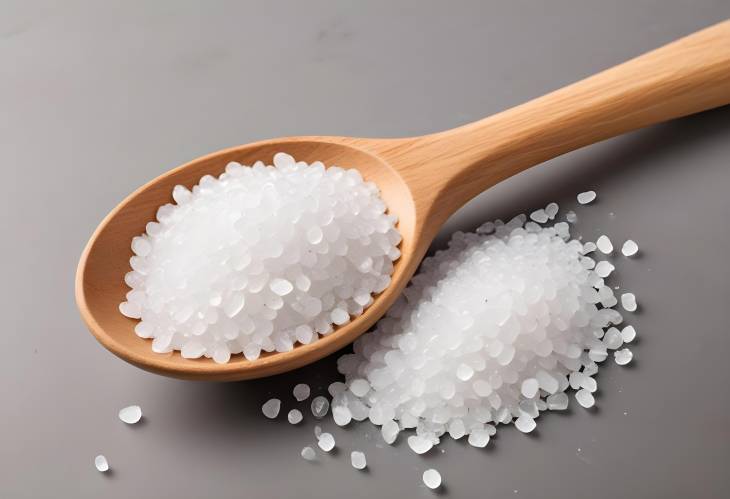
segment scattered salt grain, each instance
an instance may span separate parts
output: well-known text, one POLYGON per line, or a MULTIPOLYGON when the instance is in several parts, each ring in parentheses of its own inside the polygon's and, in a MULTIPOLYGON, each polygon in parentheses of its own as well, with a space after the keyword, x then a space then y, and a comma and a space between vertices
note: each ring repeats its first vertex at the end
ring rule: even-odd
POLYGON ((545 212, 550 220, 553 220, 557 214, 559 210, 559 206, 557 203, 551 202, 545 208, 545 212))
POLYGON ((588 204, 595 200, 597 196, 595 191, 589 190, 591 191, 588 191, 582 192, 577 195, 577 200, 579 204, 583 205, 588 204))
POLYGON ((592 242, 587 242, 583 245, 583 249, 582 254, 587 254, 592 252, 596 250, 597 248, 596 244, 592 242))
POLYGON ((332 434, 323 431, 319 437, 317 442, 319 447, 326 452, 330 452, 335 446, 335 440, 332 434))
POLYGON ((281 400, 273 398, 264 403, 262 406, 262 412, 267 418, 272 419, 276 418, 279 413, 281 405, 281 400))
POLYGON ((127 424, 135 424, 141 420, 142 416, 142 411, 139 405, 132 405, 121 409, 118 414, 120 420, 127 424))
POLYGON ((549 410, 563 410, 567 409, 569 402, 569 398, 565 392, 559 392, 561 393, 556 393, 547 397, 546 401, 549 410))
POLYGON ((578 219, 577 215, 573 210, 569 211, 565 214, 565 218, 567 222, 574 224, 576 223, 578 219))
POLYGON ((107 460, 105 456, 103 455, 97 455, 95 458, 94 462, 96 469, 100 472, 107 472, 109 469, 109 465, 107 460))
POLYGON ((310 387, 306 384, 301 383, 294 386, 293 390, 293 394, 294 398, 298 401, 303 401, 310 397, 310 387))
POLYGON ((322 434, 322 430, 321 426, 317 425, 315 425, 314 430, 315 437, 318 439, 321 435, 322 434))
POLYGON ((621 295, 621 304, 625 311, 633 312, 637 310, 637 304, 635 295, 632 293, 625 293, 621 295))
POLYGON ((364 469, 367 466, 366 457, 364 453, 360 451, 351 451, 351 464, 353 468, 360 470, 364 469))
POLYGON ((595 267, 596 274, 601 278, 605 278, 609 276, 615 269, 614 265, 607 261, 603 260, 598 262, 595 267))
POLYGON ((593 394, 589 391, 585 389, 579 389, 575 394, 575 398, 580 405, 585 408, 589 408, 594 406, 595 400, 593 394))
POLYGON ((614 248, 610 239, 606 235, 602 235, 597 239, 596 244, 597 248, 603 253, 608 255, 612 253, 614 248))
POLYGON ((625 365, 629 363, 633 359, 633 354, 630 349, 626 348, 614 352, 614 359, 617 365, 625 365))
POLYGON ((636 331, 634 327, 630 325, 625 327, 621 330, 621 335, 624 343, 630 343, 635 339, 636 335, 636 331))
POLYGON ((312 414, 319 419, 323 418, 328 412, 330 406, 329 401, 326 397, 322 396, 317 396, 312 400, 311 407, 312 414))
POLYGON ((145 234, 132 238, 131 268, 123 280, 131 288, 118 310, 129 318, 142 320, 134 327, 138 336, 152 339, 152 350, 158 354, 179 350, 184 358, 210 357, 217 363, 227 363, 233 355, 242 354, 249 362, 258 359, 262 352, 290 352, 296 343, 309 344, 359 315, 373 302, 372 295, 388 287, 401 238, 395 226, 397 217, 388 214, 375 184, 364 181, 358 170, 297 162, 287 154, 277 153, 271 167, 259 162, 250 167, 230 162, 220 177, 204 176, 192 190, 177 185, 172 192, 174 203, 159 207, 155 221, 147 224, 145 234))
POLYGON ((303 416, 302 412, 297 409, 293 409, 288 412, 287 417, 289 423, 294 425, 299 423, 303 420, 303 416))
POLYGON ((549 217, 549 216, 544 209, 540 209, 535 211, 530 214, 530 219, 531 219, 536 222, 540 223, 544 223, 548 221, 549 217))
POLYGON ((311 461, 315 459, 316 455, 315 451, 312 447, 308 446, 307 446, 302 449, 301 453, 301 457, 307 461, 311 461))
POLYGON ((429 451, 433 447, 433 443, 430 439, 417 435, 413 435, 407 438, 407 442, 410 448, 417 454, 423 454, 429 451))
POLYGON ((468 439, 468 443, 472 446, 477 448, 481 448, 486 447, 490 439, 490 434, 488 430, 479 428, 471 429, 468 439))
POLYGON ((624 242, 621 251, 624 256, 630 257, 635 255, 638 251, 638 246, 636 242, 630 239, 624 242))
POLYGON ((423 472, 422 478, 423 482, 428 488, 436 490, 440 486, 442 482, 442 478, 440 474, 437 470, 433 469, 429 469, 423 472))
POLYGON ((534 419, 530 416, 526 414, 522 414, 516 419, 514 423, 516 428, 520 431, 524 433, 528 433, 534 430, 536 426, 534 419))

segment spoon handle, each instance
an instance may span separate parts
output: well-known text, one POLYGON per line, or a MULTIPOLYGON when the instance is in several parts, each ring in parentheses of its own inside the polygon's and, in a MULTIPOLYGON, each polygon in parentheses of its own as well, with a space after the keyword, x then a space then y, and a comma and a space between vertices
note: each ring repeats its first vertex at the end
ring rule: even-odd
MULTIPOLYGON (((730 20, 710 27, 571 85, 516 107, 471 124, 436 134, 417 138, 413 150, 419 152, 420 162, 435 165, 433 172, 420 171, 421 175, 432 179, 424 183, 432 193, 431 198, 445 218, 470 199, 491 186, 534 165, 587 145, 636 129, 730 103, 730 20)), ((404 173, 418 176, 417 162, 404 173)))

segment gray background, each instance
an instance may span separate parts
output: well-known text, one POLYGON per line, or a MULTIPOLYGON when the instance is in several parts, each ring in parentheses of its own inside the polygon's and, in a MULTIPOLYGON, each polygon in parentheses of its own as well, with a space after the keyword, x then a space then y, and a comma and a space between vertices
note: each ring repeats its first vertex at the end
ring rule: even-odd
POLYGON ((233 384, 182 382, 141 372, 107 353, 82 326, 73 299, 73 275, 83 244, 102 217, 131 190, 168 169, 209 151, 268 137, 304 134, 403 136, 449 128, 510 107, 730 16, 728 0, 389 2, 48 2, 1 1, 0 6, 0 162, 5 188, 0 196, 2 349, 0 368, 0 497, 138 498, 350 498, 432 497, 420 481, 423 469, 434 466, 444 475, 443 496, 504 498, 725 497, 730 483, 730 412, 728 319, 730 231, 730 108, 720 109, 630 134, 568 155, 512 179, 480 196, 452 219, 435 244, 442 246, 448 233, 559 201, 563 209, 575 207, 575 193, 590 187, 600 192, 597 204, 579 209, 578 232, 591 239, 604 232, 618 242, 632 236, 642 246, 640 259, 616 258, 618 270, 611 281, 637 293, 642 309, 628 318, 640 333, 631 367, 608 366, 599 373, 598 410, 540 417, 538 431, 529 437, 507 428, 484 450, 445 439, 440 451, 416 457, 401 440, 394 448, 385 446, 369 423, 341 430, 328 421, 341 451, 311 464, 299 458, 300 448, 313 442, 311 415, 299 427, 263 419, 259 406, 271 395, 280 395, 291 408, 290 388, 301 380, 322 388, 335 379, 334 358, 273 379, 233 384), (144 423, 131 428, 117 421, 118 408, 134 402, 144 407, 144 423), (370 464, 366 474, 349 468, 349 451, 364 449, 370 464), (102 475, 93 468, 92 458, 101 451, 108 456, 114 473, 102 475))

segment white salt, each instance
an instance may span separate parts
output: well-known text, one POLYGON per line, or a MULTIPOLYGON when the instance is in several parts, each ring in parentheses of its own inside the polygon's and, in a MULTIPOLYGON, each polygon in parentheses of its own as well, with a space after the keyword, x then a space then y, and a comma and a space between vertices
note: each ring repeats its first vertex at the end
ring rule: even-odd
POLYGON ((367 466, 366 457, 364 453, 360 451, 351 451, 351 464, 353 468, 360 470, 364 469, 367 466))
POLYGON ((440 474, 437 470, 433 469, 429 469, 423 472, 422 478, 423 482, 427 487, 431 489, 435 489, 439 488, 442 482, 442 478, 440 474))
POLYGON ((303 420, 303 416, 302 412, 297 409, 291 409, 287 415, 288 422, 291 424, 297 424, 299 423, 303 420))
POLYGON ((428 439, 418 435, 413 435, 407 438, 407 442, 410 448, 417 454, 424 454, 433 447, 433 442, 428 439))
POLYGON ((536 428, 536 424, 534 418, 526 414, 522 414, 516 419, 514 423, 516 428, 520 431, 524 433, 529 433, 536 428))
POLYGON ((142 416, 142 411, 139 405, 133 405, 122 408, 119 412, 118 416, 120 420, 127 424, 135 424, 141 420, 142 416))
POLYGON ((593 394, 589 391, 585 389, 580 389, 575 393, 575 397, 577 401, 582 407, 587 408, 594 406, 595 400, 593 394))
POLYGON ((629 363, 633 359, 633 354, 630 349, 626 348, 614 352, 614 359, 617 365, 625 365, 629 363))
POLYGON ((293 390, 293 394, 294 398, 298 401, 303 401, 307 399, 310 395, 310 389, 309 385, 301 383, 294 386, 293 390))
POLYGON ((578 203, 583 205, 588 204, 595 200, 597 196, 595 191, 589 190, 591 191, 588 191, 582 192, 577 195, 577 199, 578 203))
POLYGON ((540 209, 535 211, 530 214, 530 218, 534 221, 540 223, 544 223, 548 221, 549 217, 549 216, 544 209, 540 209))
POLYGON ((146 233, 132 238, 131 271, 124 276, 125 283, 131 288, 118 310, 131 319, 142 319, 134 328, 137 336, 153 339, 151 347, 157 354, 179 350, 185 359, 211 358, 218 363, 227 363, 233 355, 242 354, 249 361, 257 360, 263 352, 290 352, 297 343, 308 345, 359 315, 373 302, 372 296, 388 286, 401 237, 374 184, 363 180, 358 170, 297 162, 287 154, 277 153, 270 167, 260 162, 250 167, 231 162, 218 178, 206 174, 192 190, 177 185, 172 192, 174 203, 159 207, 156 221, 147 224, 146 233))
POLYGON ((634 327, 630 325, 625 327, 621 330, 621 333, 622 339, 624 343, 630 343, 635 339, 636 335, 636 331, 634 327))
POLYGON ((551 202, 545 208, 545 212, 550 220, 553 220, 557 214, 559 210, 559 206, 557 203, 551 202))
POLYGON ((595 267, 596 274, 601 278, 605 278, 609 276, 615 269, 614 265, 607 261, 603 260, 598 262, 595 267))
POLYGON ((397 437, 400 431, 398 423, 392 420, 388 420, 382 425, 381 430, 381 434, 384 440, 388 444, 393 444, 397 437))
POLYGON ((319 447, 326 452, 330 452, 335 446, 335 440, 332 434, 323 431, 320 435, 317 442, 319 447))
POLYGON ((281 400, 273 398, 265 402, 262 406, 262 412, 267 418, 272 419, 276 418, 279 413, 281 405, 281 400))
POLYGON ((97 455, 95 458, 94 462, 96 469, 100 472, 105 472, 109 470, 109 465, 107 460, 105 456, 103 455, 97 455))
POLYGON ((612 243, 606 235, 602 235, 597 239, 596 244, 597 248, 603 253, 608 255, 613 252, 613 247, 612 243))
POLYGON ((627 311, 632 312, 637 310, 637 304, 635 295, 632 293, 625 293, 621 295, 621 304, 623 308, 627 311))
POLYGON ((490 439, 489 431, 485 429, 476 428, 471 430, 468 438, 468 442, 471 446, 475 447, 480 448, 486 447, 490 439))
POLYGON ((621 251, 623 255, 628 257, 633 256, 638 252, 638 246, 636 242, 630 239, 623 243, 621 251))
POLYGON ((302 449, 301 453, 301 457, 308 461, 311 461, 315 459, 316 455, 315 451, 312 447, 308 446, 307 446, 302 449))
POLYGON ((314 416, 319 419, 323 418, 327 414, 330 405, 329 401, 326 397, 322 396, 317 396, 312 400, 311 407, 311 411, 314 416))
POLYGON ((565 218, 567 222, 574 224, 576 223, 578 219, 577 215, 573 210, 569 211, 565 214, 565 218))

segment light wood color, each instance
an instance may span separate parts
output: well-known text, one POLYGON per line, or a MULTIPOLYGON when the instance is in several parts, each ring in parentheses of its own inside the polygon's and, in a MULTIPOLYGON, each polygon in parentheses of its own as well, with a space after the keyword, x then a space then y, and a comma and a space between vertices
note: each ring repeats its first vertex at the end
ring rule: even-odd
POLYGON ((216 152, 174 169, 144 185, 120 203, 99 225, 81 256, 76 277, 76 298, 82 317, 95 337, 108 349, 130 363, 152 372, 186 379, 237 380, 267 376, 304 366, 344 347, 368 329, 387 311, 406 285, 442 224, 452 213, 476 195, 499 182, 530 167, 573 150, 625 132, 730 103, 730 21, 726 21, 545 96, 477 122, 448 131, 420 137, 397 139, 374 139, 331 137, 296 137, 264 141, 216 152), (131 237, 142 233, 160 205, 171 202, 172 187, 178 184, 193 187, 204 174, 219 175, 230 160, 250 164, 257 160, 271 161, 275 152, 284 151, 303 161, 354 167, 378 185, 391 213, 399 216, 399 229, 403 237, 401 259, 396 263, 392 283, 361 316, 310 345, 298 346, 291 352, 267 354, 252 363, 237 355, 227 364, 221 366, 208 359, 184 360, 178 353, 154 354, 149 341, 138 338, 132 330, 136 322, 121 315, 117 308, 128 290, 122 278, 129 269, 131 237))

